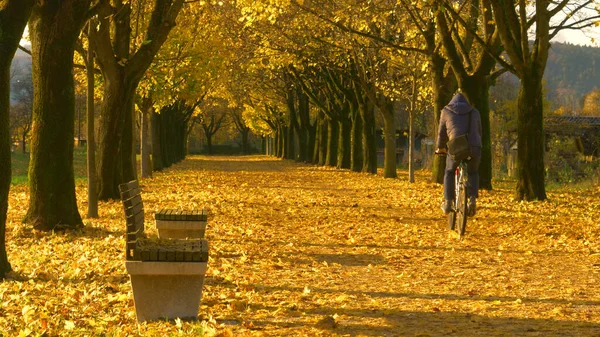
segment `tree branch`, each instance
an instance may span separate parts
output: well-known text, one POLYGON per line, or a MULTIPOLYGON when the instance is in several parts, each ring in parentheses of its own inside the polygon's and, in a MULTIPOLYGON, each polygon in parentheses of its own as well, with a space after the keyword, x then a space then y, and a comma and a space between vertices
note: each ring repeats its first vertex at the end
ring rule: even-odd
MULTIPOLYGON (((460 22, 463 27, 473 35, 475 39, 480 45, 484 50, 487 53, 492 57, 504 68, 516 74, 516 70, 515 67, 504 60, 496 53, 492 50, 488 44, 475 32, 471 29, 468 25, 451 7, 444 3, 444 7, 460 22)), ((504 22, 499 22, 498 18, 496 18, 497 28, 501 30, 503 29, 505 30, 504 34, 510 35, 509 29, 504 22)))
POLYGON ((324 16, 309 8, 299 4, 296 0, 292 0, 292 4, 296 5, 298 7, 306 12, 311 14, 324 21, 342 30, 342 31, 365 37, 370 39, 384 44, 392 48, 399 50, 405 51, 409 51, 421 53, 426 53, 426 50, 418 48, 404 46, 396 44, 381 37, 354 29, 346 26, 339 22, 333 20, 324 16))

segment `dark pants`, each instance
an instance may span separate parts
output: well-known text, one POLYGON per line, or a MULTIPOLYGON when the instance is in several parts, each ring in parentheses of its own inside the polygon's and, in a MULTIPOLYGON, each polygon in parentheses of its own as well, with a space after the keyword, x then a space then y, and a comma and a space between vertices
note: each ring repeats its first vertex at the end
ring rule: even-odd
MULTIPOLYGON (((467 193, 469 197, 478 197, 479 181, 479 176, 478 171, 481 159, 481 148, 476 147, 472 149, 472 155, 467 165, 468 177, 468 186, 467 193)), ((455 162, 449 154, 446 161, 446 167, 444 179, 444 196, 445 200, 455 200, 455 171, 458 166, 458 162, 455 162)))

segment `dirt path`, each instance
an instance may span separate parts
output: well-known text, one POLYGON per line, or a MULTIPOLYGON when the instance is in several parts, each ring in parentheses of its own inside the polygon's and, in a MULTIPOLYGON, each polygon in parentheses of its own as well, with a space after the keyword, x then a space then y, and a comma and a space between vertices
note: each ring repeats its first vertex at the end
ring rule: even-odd
MULTIPOLYGON (((153 213, 162 208, 210 207, 211 213, 207 235, 211 245, 209 266, 200 313, 201 322, 161 321, 137 325, 130 282, 124 267, 125 227, 122 206, 118 201, 100 203, 100 219, 85 219, 85 229, 60 233, 39 233, 20 221, 26 213, 28 196, 26 186, 13 186, 10 194, 7 230, 7 249, 14 272, 0 284, 0 336, 197 336, 202 329, 209 336, 600 336, 600 189, 552 192, 548 202, 518 203, 511 201, 511 186, 498 183, 495 192, 482 192, 477 217, 468 223, 466 239, 460 240, 448 230, 440 210, 441 186, 426 183, 425 173, 417 175, 417 183, 409 186, 405 172, 396 180, 262 157, 193 157, 142 182, 148 232, 155 231, 153 213)), ((76 186, 81 215, 86 212, 86 184, 76 186)))
POLYGON ((478 216, 467 226, 468 236, 461 241, 447 229, 439 208, 441 187, 425 183, 426 175, 417 176, 420 183, 409 185, 403 175, 398 180, 280 161, 264 157, 193 157, 171 171, 146 182, 145 189, 152 190, 169 179, 175 189, 160 198, 185 207, 190 202, 208 206, 212 210, 207 236, 211 244, 211 255, 201 314, 206 319, 213 319, 235 335, 258 334, 270 336, 310 335, 389 336, 600 336, 600 279, 598 191, 550 193, 551 201, 540 203, 516 203, 510 200, 510 190, 500 188, 492 192, 482 192, 478 216), (181 198, 181 191, 190 195, 181 198))

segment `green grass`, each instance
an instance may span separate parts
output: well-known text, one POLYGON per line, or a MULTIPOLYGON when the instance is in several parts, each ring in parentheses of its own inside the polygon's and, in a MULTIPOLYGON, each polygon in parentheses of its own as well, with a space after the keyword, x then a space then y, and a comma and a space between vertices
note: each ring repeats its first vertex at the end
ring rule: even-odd
MULTIPOLYGON (((27 184, 28 180, 28 175, 29 153, 24 154, 19 151, 15 151, 12 155, 12 176, 11 185, 18 185, 27 184)), ((85 147, 76 147, 74 150, 74 160, 73 164, 76 183, 83 181, 87 181, 87 161, 86 154, 87 152, 85 147)))

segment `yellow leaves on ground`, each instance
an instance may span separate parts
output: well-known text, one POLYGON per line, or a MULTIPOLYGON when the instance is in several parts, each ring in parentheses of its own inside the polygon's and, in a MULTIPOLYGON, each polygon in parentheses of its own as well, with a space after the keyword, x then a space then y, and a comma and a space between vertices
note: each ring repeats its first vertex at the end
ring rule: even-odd
MULTIPOLYGON (((87 220, 83 231, 57 234, 36 232, 18 222, 25 215, 26 189, 20 185, 12 189, 7 238, 9 257, 15 271, 0 286, 0 328, 9 336, 92 336, 183 336, 204 334, 208 336, 427 336, 452 335, 461 336, 522 335, 561 336, 595 336, 600 329, 600 208, 597 202, 600 192, 596 187, 581 191, 562 190, 549 193, 550 202, 517 203, 511 199, 512 184, 496 182, 496 191, 481 191, 477 216, 468 222, 466 239, 460 240, 446 229, 446 221, 439 209, 442 187, 427 182, 426 173, 417 174, 417 184, 409 185, 404 171, 398 180, 306 165, 259 156, 241 157, 194 157, 142 183, 148 233, 155 233, 152 213, 162 208, 210 208, 207 236, 212 247, 198 322, 175 321, 136 324, 130 282, 124 268, 124 220, 119 202, 102 203, 100 220, 87 220)), ((85 186, 77 186, 81 214, 85 214, 85 186)))

